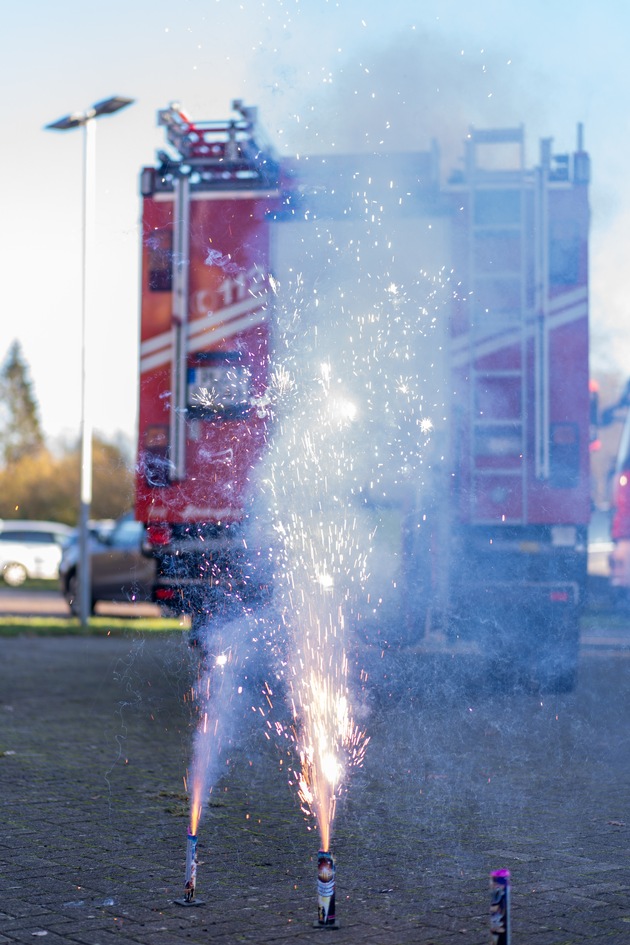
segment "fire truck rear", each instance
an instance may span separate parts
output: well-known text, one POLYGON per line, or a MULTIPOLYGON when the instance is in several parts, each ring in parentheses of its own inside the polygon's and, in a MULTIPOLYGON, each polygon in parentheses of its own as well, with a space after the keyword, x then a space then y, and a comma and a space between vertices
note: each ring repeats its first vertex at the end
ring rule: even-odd
POLYGON ((265 443, 267 420, 264 402, 269 367, 270 333, 269 230, 266 220, 278 197, 278 166, 270 152, 256 141, 256 111, 234 103, 238 117, 222 122, 193 123, 176 104, 158 113, 173 152, 158 152, 159 165, 142 169, 141 184, 143 204, 139 427, 135 517, 146 524, 145 552, 157 558, 156 601, 178 612, 192 613, 194 622, 228 601, 260 593, 268 579, 261 555, 247 545, 243 530, 253 471, 265 443))
POLYGON ((453 201, 454 265, 462 284, 453 305, 449 341, 452 384, 448 498, 443 494, 431 540, 441 561, 432 590, 436 609, 453 637, 480 639, 498 672, 520 669, 543 684, 562 690, 573 687, 577 664, 580 616, 586 581, 586 534, 590 513, 589 456, 588 297, 589 162, 578 127, 577 150, 571 155, 553 155, 550 140, 542 140, 539 167, 525 167, 523 129, 470 132, 463 169, 447 188, 453 201), (511 148, 516 160, 502 166, 501 159, 511 148))

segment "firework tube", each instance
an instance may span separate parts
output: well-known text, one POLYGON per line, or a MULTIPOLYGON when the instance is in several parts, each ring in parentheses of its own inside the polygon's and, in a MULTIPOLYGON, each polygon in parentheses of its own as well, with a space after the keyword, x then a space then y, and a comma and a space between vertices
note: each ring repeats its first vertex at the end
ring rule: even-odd
POLYGON ((185 886, 184 891, 184 901, 190 903, 194 901, 195 895, 197 864, 196 854, 197 840, 197 836, 192 834, 188 829, 187 836, 186 859, 185 886))
POLYGON ((491 896, 490 919, 490 928, 491 934, 490 939, 491 945, 510 945, 510 887, 511 883, 509 870, 497 870, 490 873, 491 896))
POLYGON ((336 925, 335 912, 335 876, 336 870, 334 858, 330 852, 319 851, 317 864, 318 868, 318 878, 317 882, 318 896, 318 926, 332 926, 336 925))

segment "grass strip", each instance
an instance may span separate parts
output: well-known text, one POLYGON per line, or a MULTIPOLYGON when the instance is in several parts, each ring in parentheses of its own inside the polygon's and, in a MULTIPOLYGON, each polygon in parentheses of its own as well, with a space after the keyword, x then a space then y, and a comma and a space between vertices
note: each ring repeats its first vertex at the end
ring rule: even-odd
POLYGON ((0 615, 0 637, 31 636, 121 636, 128 634, 145 633, 169 633, 180 632, 187 627, 186 623, 177 619, 137 617, 121 617, 99 616, 90 617, 87 626, 82 626, 78 618, 0 615))

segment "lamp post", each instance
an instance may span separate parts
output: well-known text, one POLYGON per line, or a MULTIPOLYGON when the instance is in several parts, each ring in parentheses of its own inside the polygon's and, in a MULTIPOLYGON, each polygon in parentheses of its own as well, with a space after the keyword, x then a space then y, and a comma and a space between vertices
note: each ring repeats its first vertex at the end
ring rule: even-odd
POLYGON ((81 381, 81 425, 80 430, 81 452, 79 538, 79 582, 78 589, 80 621, 82 625, 87 624, 91 608, 91 570, 89 550, 89 522, 92 499, 92 422, 87 387, 87 317, 89 308, 90 272, 94 256, 93 251, 95 227, 95 119, 104 115, 112 114, 133 103, 133 99, 115 96, 101 101, 80 112, 75 112, 45 126, 46 130, 71 130, 80 126, 83 130, 83 203, 82 250, 81 381))

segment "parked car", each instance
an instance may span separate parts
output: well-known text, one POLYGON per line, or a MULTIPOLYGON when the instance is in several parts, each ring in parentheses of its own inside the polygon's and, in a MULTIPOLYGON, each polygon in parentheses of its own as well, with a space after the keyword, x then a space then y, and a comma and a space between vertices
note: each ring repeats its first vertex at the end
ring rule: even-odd
MULTIPOLYGON (((91 570, 91 597, 89 609, 92 613, 98 601, 128 602, 133 601, 151 601, 155 574, 155 561, 142 554, 141 547, 144 525, 134 520, 132 513, 128 513, 115 521, 106 531, 90 530, 89 547, 91 570)), ((59 568, 59 577, 61 590, 73 614, 79 614, 78 598, 80 555, 78 533, 65 547, 59 568)))
POLYGON ((2 520, 0 524, 0 573, 5 583, 13 587, 21 586, 27 578, 54 580, 58 577, 63 545, 73 533, 73 528, 57 522, 24 520, 2 520))

